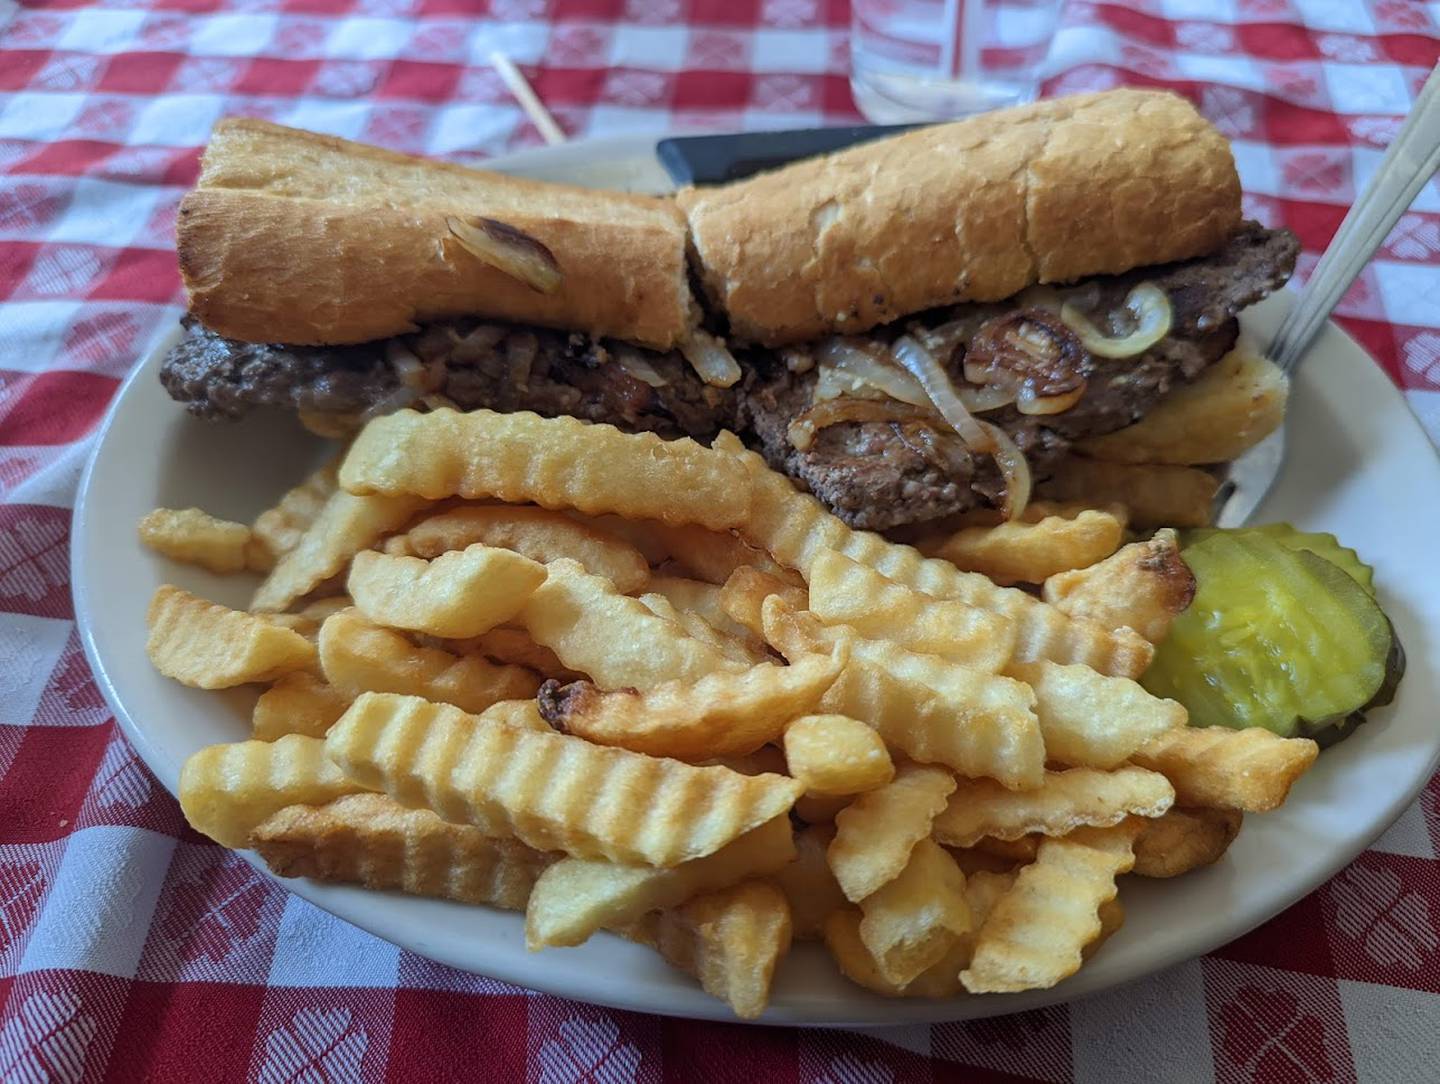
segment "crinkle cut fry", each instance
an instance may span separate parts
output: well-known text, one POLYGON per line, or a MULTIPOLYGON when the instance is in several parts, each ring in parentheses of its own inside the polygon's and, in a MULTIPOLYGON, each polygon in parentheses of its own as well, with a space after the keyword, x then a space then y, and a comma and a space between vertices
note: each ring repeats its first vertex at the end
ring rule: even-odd
POLYGON ((715 530, 740 526, 749 516, 749 490, 737 482, 733 458, 686 439, 668 441, 651 434, 626 434, 611 426, 584 422, 570 417, 542 418, 531 412, 501 414, 486 410, 463 413, 445 408, 422 414, 406 409, 371 421, 355 440, 340 469, 341 486, 353 493, 409 494, 436 499, 458 496, 469 499, 495 497, 511 503, 533 503, 548 508, 572 508, 590 515, 613 513, 677 524, 694 522, 715 530))
POLYGON ((957 782, 952 774, 943 769, 931 766, 909 765, 902 769, 891 783, 863 794, 836 816, 837 835, 826 852, 829 864, 848 900, 859 902, 901 874, 916 843, 930 835, 933 819, 942 811, 957 782))
POLYGON ((577 738, 516 727, 415 698, 384 694, 367 694, 359 698, 325 737, 327 753, 348 775, 410 807, 429 807, 447 820, 478 825, 495 834, 512 834, 538 850, 561 850, 573 856, 666 867, 711 854, 744 833, 788 811, 801 792, 799 783, 777 775, 744 776, 720 767, 698 767, 591 744, 577 738))
POLYGON ((740 673, 719 672, 693 683, 673 682, 643 692, 633 689, 602 692, 588 681, 562 686, 553 681, 540 688, 541 711, 555 728, 599 744, 688 761, 707 760, 722 756, 747 754, 782 737, 787 723, 815 708, 845 662, 843 649, 833 654, 803 656, 790 666, 762 664, 740 673))
POLYGON ((1077 768, 1061 772, 1047 771, 1041 787, 1027 791, 1009 791, 990 780, 962 780, 932 827, 936 840, 948 846, 971 847, 988 837, 1010 842, 1035 832, 1059 837, 1081 826, 1106 827, 1122 822, 1127 816, 1158 817, 1173 804, 1174 789, 1162 774, 1130 766, 1111 771, 1077 768))
POLYGON ((524 908, 536 879, 558 856, 535 850, 514 839, 490 836, 472 826, 448 823, 428 810, 407 808, 382 795, 366 793, 343 797, 322 806, 289 806, 276 813, 253 830, 250 843, 276 875, 355 884, 378 890, 397 890, 412 894, 518 910, 524 908))
POLYGON ((782 564, 796 568, 808 578, 813 563, 823 550, 833 549, 916 591, 942 599, 953 599, 1010 618, 1017 626, 1017 662, 1043 658, 1062 663, 1081 663, 1107 674, 1136 678, 1149 664, 1154 648, 1129 629, 1108 630, 1070 618, 1022 591, 999 587, 981 574, 961 572, 945 560, 927 559, 912 547, 891 543, 874 533, 854 531, 824 509, 816 498, 799 492, 784 476, 769 470, 761 457, 747 450, 731 434, 721 433, 714 445, 743 461, 752 483, 750 518, 739 531, 782 564))
POLYGON ((749 877, 779 873, 796 858, 796 848, 789 817, 783 814, 734 839, 714 853, 667 869, 565 857, 549 868, 537 883, 527 909, 526 940, 528 949, 581 944, 600 928, 620 929, 643 918, 644 914, 680 905, 696 895, 719 890, 749 877))
POLYGON ((972 993, 1000 993, 1052 987, 1081 968, 1084 949, 1104 932, 1099 909, 1116 896, 1115 878, 1134 867, 1133 844, 1142 824, 1137 818, 1109 828, 1080 828, 1065 837, 1042 841, 1035 862, 1021 869, 1012 888, 997 902, 980 929, 969 968, 960 975, 964 986, 972 993))
POLYGON ((890 642, 859 639, 847 628, 821 626, 810 614, 794 611, 782 596, 769 596, 762 606, 762 622, 768 639, 789 657, 826 649, 847 639, 851 645, 851 659, 822 700, 822 710, 865 721, 893 747, 917 761, 943 764, 964 775, 993 777, 1007 786, 1022 788, 1040 785, 1046 752, 1029 687, 1009 678, 973 671, 939 658, 910 652, 890 642))
POLYGON ((1203 728, 1183 727, 1161 733, 1136 751, 1131 760, 1137 765, 1164 774, 1175 787, 1177 804, 1249 812, 1267 812, 1282 804, 1294 782, 1315 762, 1319 746, 1310 739, 1280 737, 1260 726, 1239 730, 1216 726, 1203 728))
POLYGON ((697 898, 661 914, 655 930, 655 947, 670 964, 697 977, 705 991, 726 1002, 741 1020, 758 1018, 766 1007, 775 968, 790 947, 792 932, 791 916, 785 896, 773 884, 762 880, 753 880, 697 898))
POLYGON ((281 557, 254 595, 251 608, 258 611, 279 612, 288 609, 295 601, 316 589, 321 583, 340 572, 357 553, 368 548, 385 535, 400 528, 426 504, 423 500, 409 495, 385 496, 356 496, 338 490, 328 499, 294 546, 281 557))
POLYGON ((548 578, 529 599, 520 617, 535 642, 551 649, 566 667, 587 674, 600 689, 649 688, 672 681, 696 681, 716 671, 741 672, 750 664, 731 658, 713 645, 695 638, 680 623, 658 616, 640 600, 620 594, 609 580, 588 574, 578 562, 562 559, 548 565, 548 578))
POLYGON ((147 612, 147 656, 161 674, 194 688, 221 689, 249 683, 273 681, 287 674, 312 668, 316 661, 316 648, 300 634, 265 620, 262 616, 230 609, 165 583, 155 591, 147 612))
POLYGON ((323 740, 291 733, 272 742, 252 740, 206 746, 190 756, 182 767, 178 796, 188 824, 222 845, 234 849, 247 848, 251 831, 277 811, 291 805, 322 805, 340 797, 370 789, 346 775, 326 757, 323 740))

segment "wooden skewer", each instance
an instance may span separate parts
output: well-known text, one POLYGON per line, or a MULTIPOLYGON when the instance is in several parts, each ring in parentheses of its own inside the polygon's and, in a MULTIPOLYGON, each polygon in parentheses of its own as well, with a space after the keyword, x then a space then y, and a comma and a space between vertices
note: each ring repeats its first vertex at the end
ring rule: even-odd
POLYGON ((566 142, 566 135, 543 105, 520 70, 504 52, 496 50, 489 54, 490 63, 516 99, 522 109, 548 144, 554 145, 566 142))

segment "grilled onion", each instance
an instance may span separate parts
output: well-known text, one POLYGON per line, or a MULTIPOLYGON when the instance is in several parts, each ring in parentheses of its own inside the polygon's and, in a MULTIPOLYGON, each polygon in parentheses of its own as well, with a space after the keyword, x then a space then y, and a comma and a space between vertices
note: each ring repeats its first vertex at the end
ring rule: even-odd
POLYGON ((1030 387, 1022 387, 1015 397, 1016 408, 1019 413, 1032 416, 1046 416, 1062 413, 1077 404, 1083 397, 1086 391, 1086 385, 1082 383, 1079 387, 1067 392, 1055 395, 1043 396, 1037 395, 1030 387))
POLYGON ((810 449, 817 431, 833 425, 849 422, 924 422, 934 425, 944 425, 944 420, 927 405, 922 407, 894 400, 841 397, 821 401, 808 408, 794 419, 787 428, 787 436, 792 446, 802 452, 810 449))
POLYGON ((1173 311, 1167 294, 1156 285, 1146 282, 1135 286, 1126 297, 1124 305, 1134 322, 1134 329, 1122 338, 1110 338, 1097 329, 1075 305, 1067 303, 1060 310, 1060 320, 1074 332, 1088 351, 1095 356, 1116 359, 1133 357, 1151 348, 1169 333, 1173 319, 1173 311))
POLYGON ((1005 480, 1005 513, 1009 519, 1016 519, 1028 504, 1031 488, 1031 473, 1023 454, 1006 432, 991 423, 978 420, 969 414, 947 375, 934 357, 912 338, 903 335, 892 345, 892 352, 897 361, 922 384, 932 402, 970 450, 992 454, 1005 480))
POLYGON ((914 406, 929 406, 930 401, 921 385, 909 374, 893 365, 884 363, 872 351, 874 344, 835 337, 823 342, 818 351, 820 371, 815 393, 816 400, 836 398, 840 396, 865 396, 869 393, 878 392, 891 399, 914 406))
POLYGON ((631 377, 653 388, 661 388, 667 386, 667 380, 659 374, 639 350, 626 344, 616 343, 610 349, 610 354, 622 370, 631 377))
POLYGON ((725 346, 714 336, 697 328, 678 348, 706 385, 729 388, 740 380, 742 372, 737 361, 725 346))
POLYGON ((892 356, 923 388, 929 401, 972 451, 992 452, 995 444, 980 424, 971 414, 957 393, 949 377, 934 356, 910 336, 902 336, 891 345, 892 356))
POLYGON ((447 216, 445 221, 451 237, 467 252, 475 258, 541 293, 553 295, 559 288, 564 277, 553 252, 539 240, 508 224, 494 219, 478 217, 468 221, 454 216, 447 216))
POLYGON ((1009 434, 999 427, 989 422, 979 421, 979 425, 986 429, 995 444, 994 458, 1005 482, 1005 494, 1003 512, 1008 520, 1016 520, 1023 514, 1029 502, 1033 484, 1032 475, 1026 458, 1009 434))

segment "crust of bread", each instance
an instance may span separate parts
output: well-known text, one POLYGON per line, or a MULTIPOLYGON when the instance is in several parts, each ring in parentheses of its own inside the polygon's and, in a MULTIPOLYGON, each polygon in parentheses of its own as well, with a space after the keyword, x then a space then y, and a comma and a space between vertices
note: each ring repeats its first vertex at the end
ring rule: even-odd
POLYGON ((685 189, 677 197, 689 220, 694 261, 712 303, 727 314, 736 338, 777 346, 833 332, 855 333, 928 308, 958 301, 997 301, 1035 283, 1060 282, 1202 255, 1218 247, 1241 222, 1240 187, 1228 143, 1186 100, 1167 92, 1124 89, 1037 103, 900 135, 715 189, 685 189))
POLYGON ((199 185, 181 202, 176 246, 192 312, 207 326, 230 338, 306 345, 359 342, 412 331, 425 321, 467 316, 495 318, 589 332, 661 348, 672 347, 691 330, 698 313, 688 282, 685 221, 672 201, 521 179, 408 156, 252 119, 219 122, 204 157, 199 185), (496 218, 541 241, 553 252, 564 277, 557 292, 546 295, 494 269, 447 240, 446 216, 496 218))

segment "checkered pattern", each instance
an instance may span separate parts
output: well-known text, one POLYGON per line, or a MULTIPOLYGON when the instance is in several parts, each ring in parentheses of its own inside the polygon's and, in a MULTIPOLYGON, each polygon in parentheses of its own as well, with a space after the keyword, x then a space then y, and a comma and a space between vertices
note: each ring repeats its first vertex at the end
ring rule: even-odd
MULTIPOLYGON (((464 161, 539 142, 484 61, 499 46, 520 63, 571 136, 832 123, 855 119, 846 81, 847 0, 115 0, 97 5, 0 1, 0 974, 0 1081, 497 1079, 551 1082, 701 1079, 871 1082, 876 1080, 1434 1080, 1440 1058, 1440 782, 1347 871, 1265 927, 1218 952, 1103 997, 994 1021, 860 1033, 751 1029, 610 1012, 455 972, 381 942, 311 907, 193 833, 117 731, 79 649, 68 588, 68 537, 75 482, 97 424, 125 373, 180 312, 171 237, 176 208, 211 123, 242 113, 464 161)), ((1398 0, 1069 0, 1047 62, 1049 94, 1131 83, 1179 88, 1234 140, 1250 214, 1301 235, 1307 272, 1376 164, 1440 48, 1440 4, 1398 0)), ((1396 380, 1434 436, 1440 434, 1440 197, 1432 183, 1340 307, 1341 320, 1396 380)))

